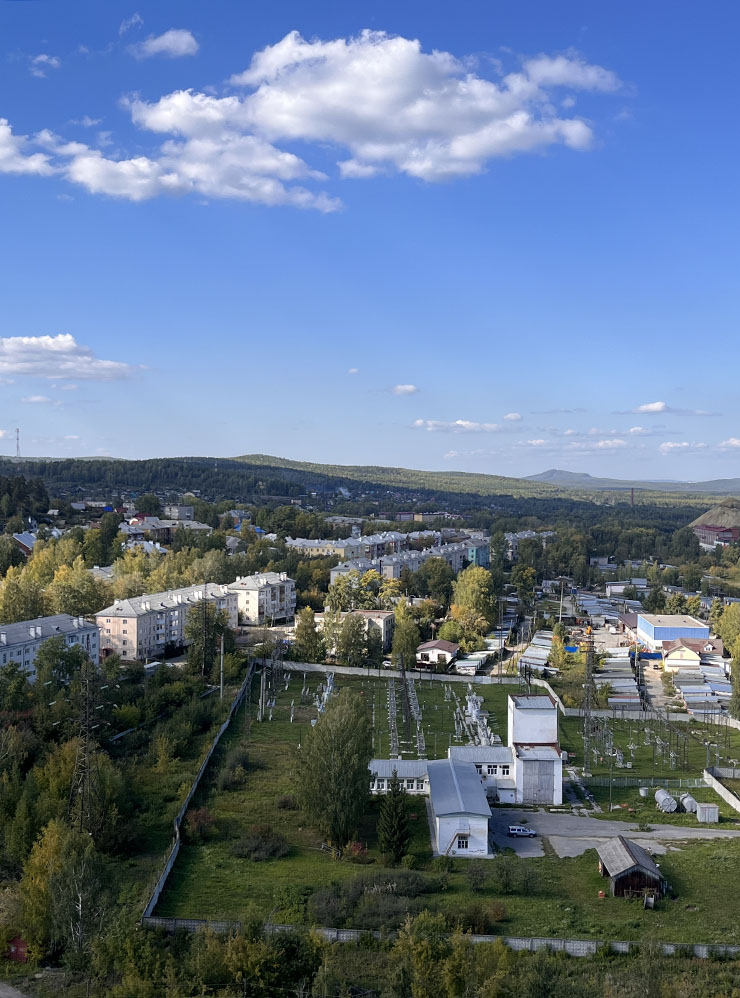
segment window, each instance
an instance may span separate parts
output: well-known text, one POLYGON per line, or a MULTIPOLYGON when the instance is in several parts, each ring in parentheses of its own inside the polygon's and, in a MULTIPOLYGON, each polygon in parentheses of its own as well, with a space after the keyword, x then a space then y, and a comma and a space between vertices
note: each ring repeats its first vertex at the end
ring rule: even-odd
POLYGON ((412 779, 408 779, 406 782, 406 788, 410 790, 414 790, 415 781, 412 779))
POLYGON ((125 625, 127 624, 127 619, 123 619, 122 623, 125 625))
POLYGON ((501 775, 504 777, 508 777, 510 768, 508 765, 502 765, 501 768, 501 775))
POLYGON ((467 850, 469 847, 469 841, 467 836, 458 836, 457 843, 457 850, 467 850))
POLYGON ((377 789, 380 790, 384 790, 385 786, 385 782, 382 778, 377 781, 377 789))
POLYGON ((497 767, 498 766, 489 764, 487 767, 487 772, 489 776, 498 774, 497 773, 497 767))
POLYGON ((477 772, 480 776, 482 773, 482 765, 477 763, 475 767, 477 772))
POLYGON ((424 781, 420 779, 417 779, 416 784, 416 789, 419 790, 423 790, 424 788, 424 781))
POLYGON ((370 783, 370 788, 371 792, 374 788, 375 790, 375 780, 371 780, 370 783))
POLYGON ((105 632, 106 634, 110 634, 110 628, 106 628, 105 632))
POLYGON ((122 630, 122 634, 126 635, 128 630, 124 629, 122 630))
POLYGON ((126 646, 127 644, 127 640, 123 640, 122 643, 123 646, 126 646))

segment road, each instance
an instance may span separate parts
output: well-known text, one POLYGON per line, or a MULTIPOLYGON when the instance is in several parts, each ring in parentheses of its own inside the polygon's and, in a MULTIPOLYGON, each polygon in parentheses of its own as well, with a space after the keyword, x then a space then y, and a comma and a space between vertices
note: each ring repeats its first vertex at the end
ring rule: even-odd
POLYGON ((536 811, 494 808, 491 821, 492 837, 498 848, 512 848, 520 857, 544 856, 542 837, 546 837, 557 855, 562 858, 578 856, 590 848, 595 848, 600 840, 623 834, 657 854, 665 853, 672 843, 740 837, 740 830, 655 824, 649 832, 639 831, 635 823, 549 812, 543 809, 536 811), (506 831, 510 824, 523 824, 537 831, 537 838, 510 838, 506 831))
POLYGON ((27 996, 10 985, 1 981, 0 982, 0 998, 27 998, 27 996))

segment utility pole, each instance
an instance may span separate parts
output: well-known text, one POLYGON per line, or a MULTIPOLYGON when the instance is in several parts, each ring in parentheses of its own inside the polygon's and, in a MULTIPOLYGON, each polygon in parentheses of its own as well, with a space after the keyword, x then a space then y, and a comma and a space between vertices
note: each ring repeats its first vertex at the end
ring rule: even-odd
POLYGON ((583 706, 583 742, 584 750, 583 777, 590 775, 590 753, 592 729, 592 705, 593 683, 594 649, 594 643, 592 631, 588 626, 586 633, 586 669, 583 706))
POLYGON ((220 643, 220 699, 223 700, 224 690, 224 636, 222 632, 220 643))

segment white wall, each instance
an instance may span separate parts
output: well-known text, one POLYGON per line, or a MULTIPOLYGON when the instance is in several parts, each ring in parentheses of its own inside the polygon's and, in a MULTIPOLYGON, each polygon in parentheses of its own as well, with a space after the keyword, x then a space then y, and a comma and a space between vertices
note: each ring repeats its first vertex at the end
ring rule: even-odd
POLYGON ((558 740, 558 725, 557 708, 553 705, 546 709, 515 709, 515 699, 511 697, 508 703, 508 740, 510 745, 515 743, 530 744, 556 744, 558 740))
POLYGON ((435 818, 435 826, 437 838, 437 849, 439 853, 452 856, 471 857, 485 856, 489 854, 488 839, 488 820, 484 817, 443 816, 435 818), (469 848, 457 851, 457 831, 461 825, 469 826, 469 833, 468 838, 469 848))

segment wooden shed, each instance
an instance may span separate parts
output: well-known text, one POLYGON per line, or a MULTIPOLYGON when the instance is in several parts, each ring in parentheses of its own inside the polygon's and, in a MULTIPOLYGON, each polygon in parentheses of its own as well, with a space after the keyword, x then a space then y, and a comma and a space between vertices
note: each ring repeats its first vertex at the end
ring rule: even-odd
POLYGON ((643 895, 647 893, 658 893, 662 895, 665 889, 665 881, 660 870, 648 852, 636 843, 620 835, 606 841, 598 846, 599 868, 602 875, 610 878, 610 888, 613 896, 626 896, 643 895))

